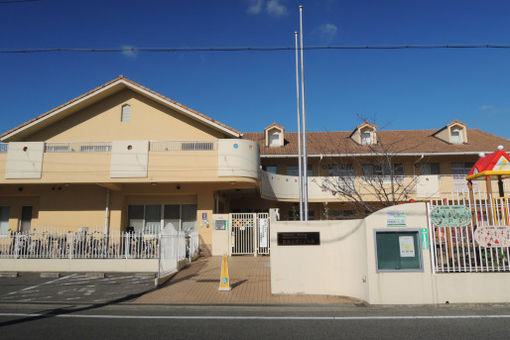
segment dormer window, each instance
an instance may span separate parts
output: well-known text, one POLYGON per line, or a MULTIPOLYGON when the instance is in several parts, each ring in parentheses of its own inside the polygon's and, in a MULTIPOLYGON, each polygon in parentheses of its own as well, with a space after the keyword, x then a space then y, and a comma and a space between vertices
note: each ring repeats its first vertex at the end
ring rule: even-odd
POLYGON ((373 131, 368 129, 364 129, 366 130, 361 131, 361 144, 364 145, 369 145, 373 144, 373 131))
POLYGON ((281 126, 275 123, 273 123, 264 129, 265 133, 265 146, 268 147, 280 147, 284 145, 284 128, 281 126))
POLYGON ((349 137, 358 144, 363 145, 370 145, 377 144, 377 138, 376 131, 377 127, 373 124, 367 121, 365 121, 354 129, 354 130, 349 137))
POLYGON ((128 104, 126 104, 122 106, 121 118, 121 122, 127 122, 130 120, 131 106, 128 104))
POLYGON ((431 135, 447 143, 454 144, 459 144, 468 143, 468 134, 467 125, 457 120, 455 120, 431 135))

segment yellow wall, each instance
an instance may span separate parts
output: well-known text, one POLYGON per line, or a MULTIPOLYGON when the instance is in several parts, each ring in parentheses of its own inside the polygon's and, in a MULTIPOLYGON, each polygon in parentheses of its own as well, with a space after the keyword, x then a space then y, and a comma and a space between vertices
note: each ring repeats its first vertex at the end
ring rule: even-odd
POLYGON ((172 110, 130 90, 124 89, 118 93, 83 109, 28 137, 24 140, 33 141, 59 142, 86 141, 141 140, 208 140, 225 137, 224 135, 194 120, 172 110), (123 104, 129 104, 131 108, 130 122, 121 122, 121 112, 123 104))

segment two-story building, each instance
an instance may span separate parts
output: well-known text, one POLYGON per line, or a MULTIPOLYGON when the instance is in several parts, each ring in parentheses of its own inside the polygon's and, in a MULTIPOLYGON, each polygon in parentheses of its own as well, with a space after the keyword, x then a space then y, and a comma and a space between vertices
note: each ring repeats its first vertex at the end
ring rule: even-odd
POLYGON ((257 143, 241 138, 242 133, 211 118, 123 77, 119 77, 25 123, 1 135, 0 154, 0 234, 5 235, 10 231, 25 231, 46 226, 74 231, 82 227, 102 226, 105 232, 130 228, 150 233, 169 223, 178 230, 199 232, 203 249, 210 249, 212 213, 219 208, 215 206, 215 194, 222 190, 256 188, 259 168, 259 151, 257 143))
MULTIPOLYGON (((151 233, 170 223, 177 230, 199 232, 203 250, 210 250, 212 239, 212 213, 267 211, 271 208, 280 208, 281 219, 296 219, 299 210, 298 161, 297 135, 274 123, 259 133, 243 133, 123 77, 119 77, 25 123, 0 135, 0 235, 5 235, 10 231, 26 231, 47 226, 73 231, 83 227, 101 227, 105 232, 131 229, 151 233)), ((461 122, 455 121, 437 130, 379 131, 375 125, 365 122, 351 131, 308 132, 308 182, 311 219, 342 219, 353 218, 364 214, 345 196, 332 189, 339 179, 355 187, 366 202, 376 202, 380 199, 370 190, 369 175, 375 175, 384 189, 392 179, 407 187, 408 194, 398 201, 436 199, 466 188, 465 177, 481 152, 492 152, 500 145, 510 149, 510 141, 477 129, 469 129, 461 122), (381 155, 391 161, 379 162, 381 155)))

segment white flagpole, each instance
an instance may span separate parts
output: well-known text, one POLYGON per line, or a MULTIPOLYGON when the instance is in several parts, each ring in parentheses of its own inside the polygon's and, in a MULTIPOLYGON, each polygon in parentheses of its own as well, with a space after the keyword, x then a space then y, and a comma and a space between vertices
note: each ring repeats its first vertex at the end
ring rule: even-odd
POLYGON ((308 222, 308 195, 307 156, 306 129, 306 120, 305 99, 304 76, 304 67, 303 44, 303 7, 302 5, 299 6, 300 22, 300 45, 301 67, 301 92, 302 112, 303 152, 303 169, 304 175, 303 175, 304 207, 304 220, 308 222))
POLYGON ((299 73, 299 69, 298 40, 298 31, 294 32, 295 36, 295 50, 296 72, 296 80, 297 102, 297 120, 298 130, 297 134, 298 146, 299 181, 299 213, 300 221, 303 221, 303 182, 302 161, 301 130, 301 124, 300 101, 299 73))

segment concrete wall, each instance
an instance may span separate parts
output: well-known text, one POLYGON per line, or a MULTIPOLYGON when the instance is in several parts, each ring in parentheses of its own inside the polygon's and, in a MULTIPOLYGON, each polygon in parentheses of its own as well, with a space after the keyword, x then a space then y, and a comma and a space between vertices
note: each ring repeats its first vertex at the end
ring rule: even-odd
POLYGON ((419 243, 419 249, 414 249, 421 257, 422 268, 416 271, 378 271, 376 265, 375 231, 416 231, 428 227, 425 203, 399 205, 380 210, 363 220, 295 222, 271 221, 271 288, 273 294, 324 294, 354 297, 375 304, 416 304, 459 303, 510 302, 510 292, 507 288, 510 284, 510 273, 432 273, 430 250, 419 243), (305 231, 320 231, 321 242, 320 246, 277 246, 277 236, 278 232, 302 232, 305 231), (404 212, 406 225, 396 227, 388 225, 388 214, 392 211, 404 212))

